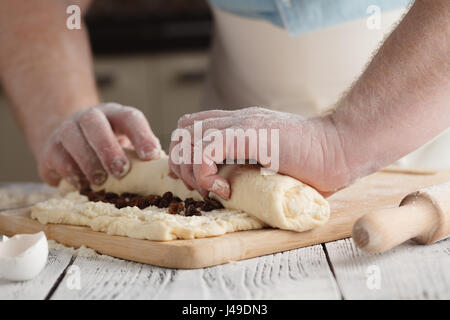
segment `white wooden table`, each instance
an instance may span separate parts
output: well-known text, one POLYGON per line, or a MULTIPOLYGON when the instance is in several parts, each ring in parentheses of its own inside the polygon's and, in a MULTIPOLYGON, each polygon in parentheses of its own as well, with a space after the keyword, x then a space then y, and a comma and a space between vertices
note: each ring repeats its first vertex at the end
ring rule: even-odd
POLYGON ((412 243, 406 243, 386 253, 374 255, 366 254, 357 249, 350 238, 338 241, 218 266, 195 270, 180 270, 168 269, 115 259, 107 259, 100 257, 86 257, 59 250, 51 250, 46 268, 37 278, 27 282, 17 283, 0 279, 0 299, 450 299, 450 239, 428 246, 419 246, 412 243))

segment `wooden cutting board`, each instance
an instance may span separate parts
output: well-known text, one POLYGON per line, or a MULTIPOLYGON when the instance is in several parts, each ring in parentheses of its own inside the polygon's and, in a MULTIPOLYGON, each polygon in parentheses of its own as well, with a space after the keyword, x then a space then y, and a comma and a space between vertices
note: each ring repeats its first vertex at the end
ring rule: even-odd
POLYGON ((300 233, 275 229, 267 229, 237 232, 215 237, 191 240, 178 240, 163 242, 135 239, 117 236, 111 236, 104 233, 96 232, 84 227, 50 224, 45 226, 30 218, 30 209, 19 209, 0 212, 0 234, 12 235, 20 233, 35 233, 39 231, 45 231, 48 239, 52 239, 68 246, 77 248, 83 245, 93 249, 100 253, 120 258, 164 267, 190 269, 205 267, 269 254, 336 240, 349 237, 354 223, 358 218, 374 208, 396 206, 405 195, 420 188, 450 180, 450 171, 438 171, 387 169, 362 179, 352 186, 341 191, 329 198, 332 212, 330 220, 324 225, 311 231, 300 233))

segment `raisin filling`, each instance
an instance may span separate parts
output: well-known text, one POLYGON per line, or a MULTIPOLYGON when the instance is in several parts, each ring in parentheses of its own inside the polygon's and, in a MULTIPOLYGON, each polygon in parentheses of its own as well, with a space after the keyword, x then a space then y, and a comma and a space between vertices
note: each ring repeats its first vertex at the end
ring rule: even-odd
POLYGON ((120 209, 126 207, 131 207, 135 206, 141 209, 144 209, 150 206, 155 206, 159 208, 168 208, 170 214, 178 214, 186 216, 201 216, 201 211, 206 212, 223 208, 222 204, 218 201, 210 198, 206 198, 202 201, 197 201, 192 198, 188 198, 183 201, 178 197, 173 196, 172 192, 167 192, 160 196, 156 195, 142 196, 131 193, 125 193, 119 194, 108 192, 103 190, 95 192, 89 188, 80 190, 80 194, 87 196, 89 201, 110 203, 115 205, 116 208, 120 209))

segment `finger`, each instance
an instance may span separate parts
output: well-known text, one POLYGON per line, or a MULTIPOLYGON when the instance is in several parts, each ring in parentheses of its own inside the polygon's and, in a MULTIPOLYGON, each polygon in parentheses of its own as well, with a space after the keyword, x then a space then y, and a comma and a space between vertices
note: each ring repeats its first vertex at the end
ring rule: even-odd
POLYGON ((227 117, 232 115, 234 111, 220 110, 207 110, 209 111, 204 111, 196 113, 183 115, 178 121, 178 128, 182 128, 193 125, 195 121, 199 121, 211 118, 218 118, 227 117))
POLYGON ((189 190, 195 189, 203 196, 207 196, 207 191, 199 186, 196 182, 193 175, 192 168, 192 154, 188 154, 191 160, 186 163, 182 162, 176 148, 181 144, 173 140, 169 149, 169 171, 170 169, 169 175, 173 177, 180 178, 189 190))
POLYGON ((180 172, 180 178, 188 189, 191 190, 196 189, 198 186, 196 182, 195 181, 192 170, 192 154, 190 154, 190 161, 187 161, 187 163, 182 162, 179 166, 180 172))
MULTIPOLYGON (((79 144, 78 148, 83 148, 87 153, 84 162, 86 164, 80 164, 83 171, 89 179, 93 175, 89 172, 93 169, 98 170, 99 164, 115 177, 120 178, 127 174, 130 168, 130 163, 126 156, 105 115, 98 109, 93 108, 88 110, 79 117, 78 122, 82 132, 78 132, 86 139, 81 139, 78 137, 68 137, 69 143, 79 144), (97 159, 94 159, 94 154, 97 159), (76 139, 76 141, 69 141, 76 139), (89 173, 85 172, 86 169, 89 173)), ((63 143, 66 148, 70 152, 77 162, 79 161, 73 150, 69 150, 69 145, 63 143)))
POLYGON ((196 180, 193 173, 193 165, 191 164, 182 164, 181 166, 180 164, 181 175, 181 179, 190 190, 194 189, 196 190, 204 197, 208 195, 208 191, 199 185, 196 180))
POLYGON ((144 114, 140 110, 129 107, 125 107, 115 104, 107 104, 99 108, 103 111, 110 122, 113 130, 117 133, 126 135, 132 143, 140 159, 145 160, 150 160, 159 159, 160 157, 161 146, 159 140, 152 131, 148 122, 144 114))
POLYGON ((181 172, 179 163, 180 163, 179 159, 179 155, 178 152, 173 152, 173 151, 178 144, 178 142, 172 141, 169 148, 169 175, 174 176, 174 175, 178 178, 182 177, 181 176, 181 172))
POLYGON ((191 190, 195 189, 197 185, 196 184, 194 181, 195 180, 193 175, 192 166, 193 165, 181 164, 180 167, 180 171, 181 175, 180 177, 181 179, 189 190, 191 190))
POLYGON ((217 174, 218 172, 217 165, 214 163, 206 166, 201 164, 200 165, 194 164, 193 167, 193 171, 194 177, 198 184, 204 189, 208 191, 216 194, 220 197, 225 200, 229 199, 231 195, 231 189, 229 184, 227 180, 217 174))
MULTIPOLYGON (((215 132, 210 136, 205 137, 194 146, 194 153, 201 152, 202 161, 198 164, 194 164, 193 169, 194 177, 198 185, 203 188, 218 195, 222 198, 226 200, 231 196, 231 189, 229 184, 226 179, 218 175, 218 171, 216 163, 222 163, 226 159, 238 159, 245 160, 252 159, 259 160, 258 147, 259 142, 257 136, 253 140, 246 136, 244 140, 238 141, 243 137, 233 136, 226 137, 226 130, 215 132), (222 136, 220 145, 212 136, 222 136)), ((231 127, 230 130, 235 130, 235 127, 231 127)))
POLYGON ((133 147, 131 142, 127 137, 123 135, 118 135, 117 138, 118 142, 122 149, 123 148, 132 149, 133 147))
POLYGON ((90 182, 96 185, 101 185, 107 180, 107 174, 104 169, 102 164, 94 151, 90 146, 77 124, 73 121, 66 121, 62 126, 59 132, 59 138, 64 149, 69 153, 71 157, 78 165, 81 170, 90 182))
POLYGON ((77 164, 70 155, 64 148, 60 142, 51 145, 48 149, 44 156, 45 160, 40 162, 39 173, 43 180, 53 186, 57 186, 62 178, 63 178, 75 187, 79 189, 81 187, 84 176, 77 164))
POLYGON ((56 171, 49 167, 40 165, 38 169, 39 177, 40 175, 41 180, 48 184, 52 186, 58 186, 62 178, 56 171))
POLYGON ((223 161, 226 157, 226 153, 224 151, 221 155, 215 154, 215 157, 213 158, 207 153, 207 148, 211 143, 206 143, 199 141, 194 148, 194 153, 202 152, 202 161, 198 164, 193 164, 193 172, 194 178, 197 184, 202 188, 206 190, 214 193, 221 197, 222 199, 227 200, 231 197, 231 189, 227 180, 222 177, 218 174, 218 169, 215 161, 219 162, 223 161), (202 143, 202 149, 198 147, 202 143))

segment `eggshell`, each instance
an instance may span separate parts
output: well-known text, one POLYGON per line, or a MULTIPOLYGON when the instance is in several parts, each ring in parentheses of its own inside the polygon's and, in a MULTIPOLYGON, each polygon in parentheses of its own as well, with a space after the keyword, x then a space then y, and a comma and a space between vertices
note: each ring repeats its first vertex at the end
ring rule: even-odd
POLYGON ((14 281, 22 281, 29 280, 37 276, 45 266, 48 258, 48 243, 45 234, 42 232, 34 234, 26 234, 16 235, 13 237, 4 239, 0 244, 0 277, 14 281))

